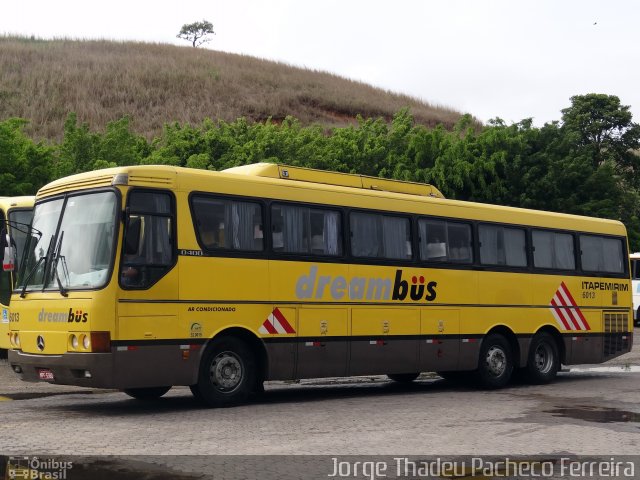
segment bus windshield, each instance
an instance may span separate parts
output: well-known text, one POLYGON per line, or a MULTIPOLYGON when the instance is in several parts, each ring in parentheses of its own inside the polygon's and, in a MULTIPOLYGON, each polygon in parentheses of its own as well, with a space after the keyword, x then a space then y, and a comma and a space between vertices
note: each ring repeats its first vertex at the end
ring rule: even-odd
POLYGON ((9 220, 11 227, 11 237, 15 242, 16 252, 16 256, 19 260, 23 253, 33 213, 33 209, 27 209, 13 210, 9 212, 9 220))
POLYGON ((34 211, 32 234, 28 237, 23 259, 18 275, 17 288, 23 292, 58 288, 62 292, 68 289, 100 288, 106 284, 115 248, 117 198, 114 192, 101 192, 89 194, 74 195, 37 204, 34 211))

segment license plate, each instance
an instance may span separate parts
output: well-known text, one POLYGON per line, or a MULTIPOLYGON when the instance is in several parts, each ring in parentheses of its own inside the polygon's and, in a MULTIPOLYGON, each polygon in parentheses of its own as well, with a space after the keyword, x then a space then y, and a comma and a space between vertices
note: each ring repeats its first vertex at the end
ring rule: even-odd
POLYGON ((39 379, 41 380, 52 381, 54 380, 54 376, 52 371, 48 369, 39 369, 38 371, 39 379))

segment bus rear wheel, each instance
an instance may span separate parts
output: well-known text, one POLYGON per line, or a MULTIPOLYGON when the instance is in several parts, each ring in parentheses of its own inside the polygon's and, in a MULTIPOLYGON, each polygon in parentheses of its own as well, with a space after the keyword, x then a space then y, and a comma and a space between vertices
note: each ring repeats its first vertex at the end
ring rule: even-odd
POLYGON ((237 405, 246 401, 250 393, 254 390, 257 379, 256 375, 255 356, 249 347, 241 340, 235 337, 223 337, 213 341, 204 354, 200 367, 198 382, 190 387, 195 397, 207 405, 213 407, 224 407, 237 405))
POLYGON ((156 387, 138 388, 124 389, 123 392, 133 398, 140 400, 153 400, 161 397, 170 390, 171 386, 166 386, 164 387, 156 387))
POLYGON ((419 373, 404 373, 402 374, 387 374, 388 378, 395 382, 402 383, 410 383, 414 381, 419 375, 419 373))
POLYGON ((526 371, 526 377, 529 382, 535 384, 543 384, 551 382, 555 377, 559 368, 559 360, 558 347, 554 338, 549 334, 545 332, 539 332, 533 338, 530 346, 526 371))
POLYGON ((499 334, 490 334, 483 340, 480 351, 478 367, 476 371, 476 377, 481 387, 490 388, 499 388, 503 387, 509 382, 514 368, 511 347, 507 339, 503 336, 499 334))

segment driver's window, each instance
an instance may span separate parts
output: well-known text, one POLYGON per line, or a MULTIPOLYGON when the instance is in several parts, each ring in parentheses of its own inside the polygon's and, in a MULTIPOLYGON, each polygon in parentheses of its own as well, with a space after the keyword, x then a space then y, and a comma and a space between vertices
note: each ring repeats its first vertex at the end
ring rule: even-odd
POLYGON ((128 205, 123 244, 120 280, 121 285, 126 288, 147 288, 155 283, 170 270, 175 262, 174 216, 172 196, 167 192, 154 192, 146 190, 135 190, 129 194, 128 205))

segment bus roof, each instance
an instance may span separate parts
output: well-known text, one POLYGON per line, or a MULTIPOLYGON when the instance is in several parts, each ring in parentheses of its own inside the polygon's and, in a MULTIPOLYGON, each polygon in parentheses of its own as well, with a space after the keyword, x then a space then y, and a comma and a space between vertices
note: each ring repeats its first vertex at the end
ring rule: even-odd
POLYGON ((39 189, 36 200, 68 191, 117 185, 163 188, 172 190, 217 191, 221 193, 277 199, 293 199, 310 203, 321 203, 447 217, 553 228, 619 235, 626 235, 625 227, 621 222, 614 220, 456 200, 445 199, 437 189, 427 184, 395 181, 357 175, 323 171, 273 164, 260 163, 241 167, 235 167, 221 172, 170 166, 132 166, 111 168, 78 174, 53 181, 39 189), (279 187, 291 187, 284 193, 279 187), (429 204, 429 212, 424 212, 425 204, 429 204))
POLYGON ((17 196, 13 197, 0 197, 0 208, 6 211, 11 208, 26 208, 33 207, 35 196, 17 196))
POLYGON ((443 194, 436 188, 429 184, 387 179, 362 175, 327 171, 308 168, 266 163, 258 163, 224 169, 222 172, 278 179, 283 179, 320 184, 331 185, 407 194, 444 198, 443 194))

